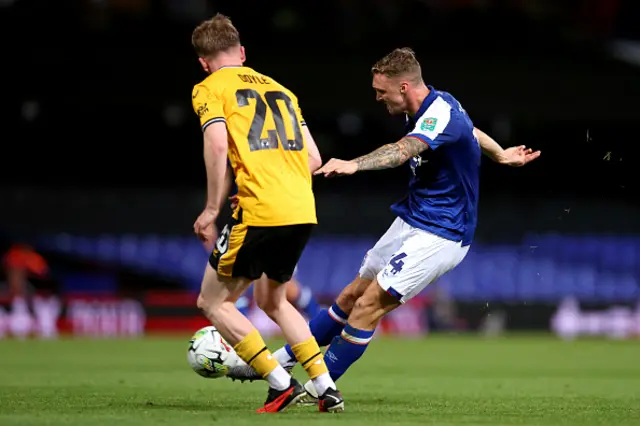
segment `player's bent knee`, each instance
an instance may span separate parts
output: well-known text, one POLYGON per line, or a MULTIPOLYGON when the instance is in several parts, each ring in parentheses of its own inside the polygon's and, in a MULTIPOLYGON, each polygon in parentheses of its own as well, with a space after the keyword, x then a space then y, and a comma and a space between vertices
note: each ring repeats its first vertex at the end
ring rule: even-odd
POLYGON ((270 316, 269 314, 273 312, 278 308, 278 304, 271 298, 267 297, 263 297, 256 299, 256 303, 259 309, 260 309, 265 312, 268 316, 270 316))
POLYGON ((201 293, 198 297, 197 302, 197 307, 203 314, 208 320, 215 324, 217 323, 219 315, 218 309, 211 300, 205 297, 201 293))
POLYGON ((343 290, 336 299, 337 305, 345 312, 350 312, 353 308, 358 298, 357 294, 352 287, 352 283, 343 289, 343 290))
POLYGON ((294 278, 290 280, 285 284, 286 288, 286 296, 288 301, 292 303, 293 303, 298 299, 300 292, 299 286, 298 285, 294 278))
POLYGON ((358 276, 354 281, 345 287, 336 300, 337 305, 345 312, 351 312, 355 305, 358 299, 363 295, 370 284, 372 280, 365 279, 358 276))
POLYGON ((220 308, 220 306, 226 301, 222 300, 216 300, 211 298, 205 297, 201 292, 197 299, 197 308, 204 312, 208 313, 220 308))
POLYGON ((202 311, 207 311, 210 304, 208 302, 202 294, 200 293, 197 299, 197 308, 202 311))
POLYGON ((359 314, 365 316, 369 316, 381 307, 380 301, 368 294, 365 294, 358 299, 355 303, 354 308, 352 314, 359 314))
POLYGON ((356 301, 353 309, 349 317, 349 321, 350 325, 359 328, 368 328, 376 325, 378 320, 382 317, 379 301, 370 295, 365 294, 356 301))
POLYGON ((359 327, 375 327, 381 318, 387 313, 399 306, 400 302, 385 292, 377 283, 368 287, 364 293, 356 302, 354 308, 349 317, 349 321, 352 326, 359 327))
POLYGON ((277 315, 277 312, 281 309, 283 304, 288 303, 286 299, 286 294, 284 286, 278 287, 271 287, 259 293, 261 294, 256 299, 257 306, 271 318, 277 315))

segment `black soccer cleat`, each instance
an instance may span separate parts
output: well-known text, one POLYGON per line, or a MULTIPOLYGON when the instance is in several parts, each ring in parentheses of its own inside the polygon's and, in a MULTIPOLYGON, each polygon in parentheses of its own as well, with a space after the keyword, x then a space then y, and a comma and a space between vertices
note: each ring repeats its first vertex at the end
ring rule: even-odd
MULTIPOLYGON (((262 376, 255 371, 252 367, 244 363, 240 364, 230 368, 225 376, 229 378, 233 381, 239 380, 242 384, 246 381, 252 382, 255 380, 264 380, 262 376)), ((295 365, 295 362, 290 365, 283 366, 288 373, 291 373, 291 371, 295 365)))
POLYGON ((252 382, 255 380, 263 380, 262 376, 256 372, 253 368, 245 364, 241 364, 230 368, 225 376, 229 378, 233 381, 240 380, 242 383, 246 381, 252 382))
POLYGON ((255 412, 260 413, 275 413, 283 411, 292 406, 296 405, 306 394, 304 387, 299 382, 293 378, 291 378, 290 386, 284 390, 278 390, 271 388, 269 388, 267 400, 265 402, 263 407, 260 408, 255 412))
POLYGON ((322 412, 336 413, 344 411, 344 402, 341 393, 337 390, 329 388, 323 395, 319 397, 318 402, 319 411, 322 412))

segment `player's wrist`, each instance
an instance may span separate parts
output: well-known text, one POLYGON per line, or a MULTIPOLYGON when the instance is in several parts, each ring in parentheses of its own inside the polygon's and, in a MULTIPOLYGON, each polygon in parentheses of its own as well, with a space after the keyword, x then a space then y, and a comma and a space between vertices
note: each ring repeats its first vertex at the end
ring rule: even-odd
POLYGON ((219 213, 220 207, 213 204, 206 204, 205 207, 205 211, 215 214, 219 213))
POLYGON ((510 161, 506 155, 504 150, 500 150, 502 151, 495 152, 493 153, 493 157, 494 161, 500 164, 506 164, 510 161))

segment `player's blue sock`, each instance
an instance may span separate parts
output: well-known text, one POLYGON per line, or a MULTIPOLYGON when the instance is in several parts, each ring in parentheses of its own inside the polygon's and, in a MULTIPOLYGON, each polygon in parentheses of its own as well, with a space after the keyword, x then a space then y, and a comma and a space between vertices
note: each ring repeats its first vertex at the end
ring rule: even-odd
POLYGON ((318 313, 321 309, 320 305, 316 301, 310 288, 308 287, 300 286, 299 290, 299 294, 296 303, 297 307, 303 311, 309 318, 314 318, 318 313))
POLYGON ((346 372, 348 368, 360 358, 365 351, 369 343, 373 336, 374 331, 357 329, 347 324, 343 330, 340 336, 337 336, 332 340, 329 348, 325 354, 324 359, 333 380, 336 381, 346 372))
MULTIPOLYGON (((322 309, 309 323, 309 327, 319 346, 323 347, 329 344, 335 336, 339 336, 342 330, 347 323, 348 315, 340 309, 335 302, 329 309, 322 309)), ((295 357, 289 343, 285 347, 287 352, 292 359, 295 357)))

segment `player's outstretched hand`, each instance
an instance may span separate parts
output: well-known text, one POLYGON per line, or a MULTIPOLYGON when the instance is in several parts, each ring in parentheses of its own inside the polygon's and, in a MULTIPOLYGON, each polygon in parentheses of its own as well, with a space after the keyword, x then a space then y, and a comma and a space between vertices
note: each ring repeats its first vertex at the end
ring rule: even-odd
POLYGON ((217 211, 211 209, 205 208, 196 220, 193 226, 195 233, 209 251, 212 250, 215 239, 215 227, 214 223, 218 213, 217 211))
POLYGON ((352 161, 346 161, 333 158, 323 166, 314 172, 314 175, 323 175, 327 178, 338 176, 351 175, 357 172, 358 167, 356 163, 352 161))
POLYGON ((519 146, 511 147, 504 150, 502 155, 499 160, 499 163, 513 167, 520 167, 525 165, 535 160, 541 155, 541 151, 535 151, 523 145, 519 146))

